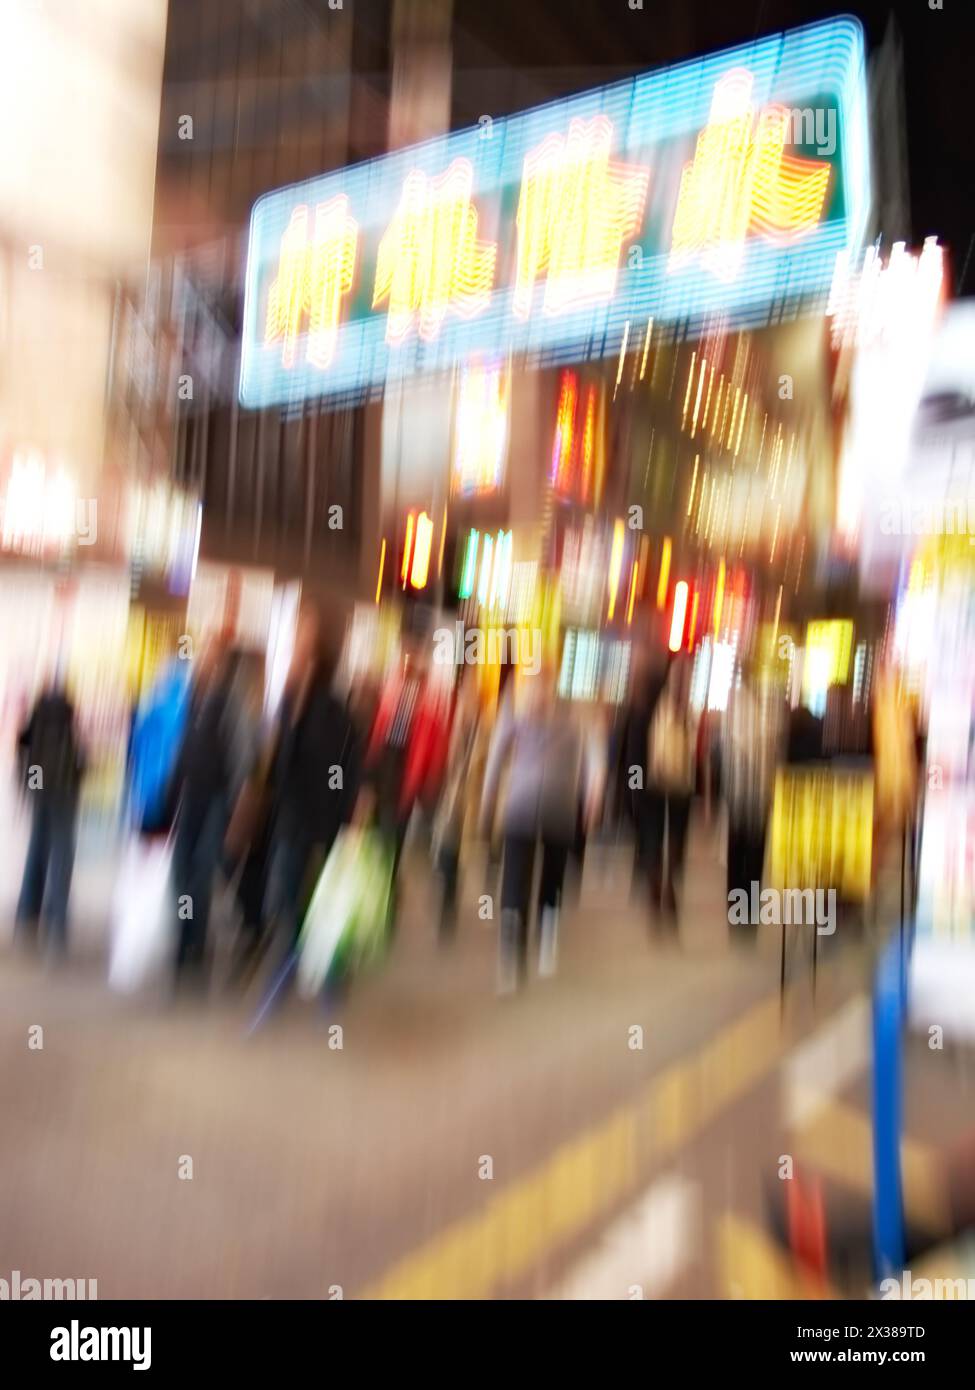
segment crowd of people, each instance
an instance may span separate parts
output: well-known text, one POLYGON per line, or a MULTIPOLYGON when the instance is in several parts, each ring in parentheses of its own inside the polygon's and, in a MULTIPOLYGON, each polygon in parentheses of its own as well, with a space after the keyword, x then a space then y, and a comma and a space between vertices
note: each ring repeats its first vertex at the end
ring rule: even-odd
MULTIPOLYGON (((636 876, 656 931, 675 930, 694 797, 721 795, 727 812, 727 892, 762 880, 774 776, 781 764, 823 757, 823 721, 787 706, 783 689, 745 660, 725 711, 715 718, 691 701, 692 660, 685 654, 664 659, 641 653, 634 665, 628 702, 618 709, 559 698, 556 668, 544 665, 536 674, 504 669, 501 684, 488 692, 479 667, 464 666, 456 683, 434 664, 422 637, 406 640, 397 664, 378 690, 359 679, 340 695, 335 680, 339 651, 319 611, 310 607, 301 614, 284 692, 270 728, 263 721, 263 663, 219 637, 211 638, 188 672, 169 671, 134 721, 129 752, 128 815, 135 834, 171 843, 172 965, 178 987, 201 990, 207 986, 212 895, 221 875, 235 885, 239 922, 233 978, 250 981, 276 941, 282 954, 295 955, 312 889, 343 827, 367 828, 384 841, 391 861, 390 937, 398 919, 400 866, 411 824, 424 829, 440 888, 439 936, 448 946, 463 918, 461 892, 477 846, 487 863, 486 895, 498 901, 498 990, 515 992, 527 978, 534 923, 539 977, 556 970, 561 910, 570 863, 580 864, 592 832, 632 835, 636 876)), ((66 951, 69 894, 85 758, 72 705, 59 680, 39 697, 20 738, 21 774, 32 808, 32 828, 16 918, 17 938, 35 941, 42 921, 52 954, 66 951)), ((891 726, 890 705, 879 703, 879 729, 891 726)))

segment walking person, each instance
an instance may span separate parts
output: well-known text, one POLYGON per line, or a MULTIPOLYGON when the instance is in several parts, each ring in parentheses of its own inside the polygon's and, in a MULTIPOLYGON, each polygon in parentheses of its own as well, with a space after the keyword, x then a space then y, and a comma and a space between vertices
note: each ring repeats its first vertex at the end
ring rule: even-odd
POLYGON ((40 695, 17 741, 24 786, 33 798, 30 837, 15 921, 15 938, 35 943, 42 919, 46 932, 48 954, 55 961, 63 958, 67 950, 67 916, 74 862, 80 789, 85 768, 85 758, 77 730, 74 708, 59 680, 54 682, 40 695))
POLYGON ((202 989, 205 984, 205 958, 214 879, 222 861, 226 829, 235 798, 248 771, 238 741, 243 724, 234 700, 233 672, 228 643, 221 635, 208 640, 194 670, 183 737, 173 776, 170 797, 175 808, 172 875, 177 914, 176 983, 202 989))
MULTIPOLYGON (((727 858, 727 888, 730 902, 732 893, 741 890, 750 895, 752 882, 760 885, 763 877, 767 831, 776 771, 785 753, 786 713, 783 695, 770 680, 759 682, 746 667, 742 671, 739 684, 730 697, 720 736, 722 786, 728 821, 727 858)), ((754 937, 756 924, 752 923, 750 932, 754 937)))
POLYGON ((440 922, 440 941, 446 943, 453 939, 456 930, 458 893, 462 851, 472 825, 476 826, 487 755, 489 735, 481 700, 478 678, 474 668, 465 666, 456 700, 449 741, 443 790, 434 820, 433 837, 434 860, 442 883, 442 902, 440 922))
POLYGON ((586 823, 591 824, 602 789, 605 769, 601 761, 603 750, 598 740, 587 738, 579 720, 556 697, 557 672, 546 667, 536 676, 523 675, 510 715, 497 725, 488 755, 481 806, 482 832, 491 834, 499 801, 503 850, 498 972, 498 991, 506 995, 516 990, 527 975, 529 928, 533 879, 537 854, 542 853, 538 900, 539 976, 550 977, 556 970, 560 906, 567 862, 578 831, 578 806, 583 805, 586 823))
POLYGON ((647 854, 652 907, 661 907, 666 917, 675 922, 678 909, 676 887, 683 875, 691 806, 697 782, 697 745, 699 720, 690 702, 691 664, 685 656, 678 656, 671 663, 648 729, 647 767, 648 773, 647 804, 647 854))
POLYGON ((631 818, 636 849, 635 857, 636 877, 648 886, 655 872, 659 841, 662 846, 662 812, 658 815, 657 801, 649 785, 647 762, 650 725, 666 679, 665 664, 642 651, 635 664, 632 689, 620 742, 621 754, 619 772, 621 802, 631 818))
POLYGON ((286 950, 293 951, 299 937, 305 908, 317 875, 328 856, 342 826, 350 820, 358 797, 361 771, 360 744, 354 721, 332 687, 337 660, 319 611, 307 607, 299 620, 291 665, 274 734, 270 778, 270 843, 266 910, 268 921, 276 923, 285 939, 286 950))
POLYGON ((449 700, 446 686, 431 679, 427 654, 421 647, 406 649, 400 667, 387 682, 381 695, 366 753, 366 776, 375 800, 377 825, 391 845, 394 865, 394 905, 398 897, 399 866, 413 810, 419 805, 429 811, 436 803, 447 757, 449 734, 449 700))

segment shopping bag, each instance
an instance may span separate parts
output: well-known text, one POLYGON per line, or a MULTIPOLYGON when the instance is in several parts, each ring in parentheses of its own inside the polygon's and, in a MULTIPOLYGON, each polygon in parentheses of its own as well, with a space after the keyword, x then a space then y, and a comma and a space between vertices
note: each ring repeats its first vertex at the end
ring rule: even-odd
POLYGON ((340 832, 317 883, 304 919, 299 944, 297 990, 302 997, 313 997, 329 981, 367 967, 381 956, 387 940, 392 870, 392 857, 384 840, 377 832, 347 829, 340 832))
POLYGON ((171 948, 172 924, 170 881, 172 854, 171 836, 164 840, 133 837, 123 854, 112 900, 109 969, 109 986, 116 991, 130 993, 143 987, 162 972, 171 948))

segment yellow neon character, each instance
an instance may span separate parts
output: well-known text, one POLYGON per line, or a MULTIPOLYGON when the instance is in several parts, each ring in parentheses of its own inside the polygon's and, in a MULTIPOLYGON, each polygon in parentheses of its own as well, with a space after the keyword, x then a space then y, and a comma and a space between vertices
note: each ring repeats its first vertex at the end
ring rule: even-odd
POLYGON ((478 213, 471 201, 474 168, 467 159, 455 159, 444 174, 434 179, 415 169, 406 177, 398 209, 379 246, 373 306, 389 301, 386 336, 388 343, 401 343, 417 322, 420 337, 428 341, 436 337, 449 308, 462 317, 471 318, 487 306, 494 279, 497 244, 477 240, 478 213))
POLYGON ((602 114, 589 120, 571 119, 567 136, 552 133, 525 157, 517 220, 518 244, 514 312, 525 319, 531 311, 535 285, 543 273, 547 274, 543 304, 546 313, 553 314, 613 296, 623 242, 641 226, 650 172, 649 168, 610 161, 614 125, 602 114))
POLYGON ((751 231, 774 243, 786 244, 807 234, 818 224, 825 204, 830 175, 830 162, 790 156, 784 152, 789 139, 790 111, 774 104, 762 109, 756 121, 751 97, 754 76, 745 69, 735 69, 715 85, 708 125, 698 135, 694 159, 683 167, 674 221, 669 269, 678 269, 699 254, 704 265, 721 278, 733 279, 740 269, 746 236, 751 231))
POLYGON ((358 238, 358 226, 348 214, 348 198, 342 195, 316 207, 313 237, 309 240, 310 210, 306 204, 295 208, 281 240, 277 274, 269 290, 264 344, 282 340, 281 361, 286 369, 295 365, 297 342, 307 316, 306 360, 323 369, 329 366, 334 357, 341 312, 341 299, 352 287, 358 238))

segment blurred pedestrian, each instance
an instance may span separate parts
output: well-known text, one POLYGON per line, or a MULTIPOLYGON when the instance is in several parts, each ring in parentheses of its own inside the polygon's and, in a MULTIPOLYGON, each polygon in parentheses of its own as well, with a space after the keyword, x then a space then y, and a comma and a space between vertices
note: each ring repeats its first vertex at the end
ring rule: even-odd
POLYGON ((697 748, 699 719, 690 702, 691 662, 681 654, 671 662, 649 726, 647 754, 647 855, 652 907, 661 906, 668 917, 677 918, 676 886, 683 874, 692 799, 697 786, 697 748))
POLYGON ((557 671, 545 666, 537 676, 521 675, 510 714, 496 727, 489 751, 481 807, 481 831, 490 835, 499 806, 503 846, 498 988, 503 995, 515 991, 526 975, 533 876, 537 854, 541 849, 541 873, 538 896, 539 975, 552 976, 556 969, 560 907, 567 861, 577 834, 579 805, 583 805, 586 823, 592 823, 604 779, 603 748, 597 740, 588 738, 577 716, 557 699, 557 671))
POLYGON ((236 899, 241 915, 241 928, 232 975, 238 980, 246 979, 249 967, 258 959, 263 934, 265 898, 270 844, 269 801, 267 784, 268 768, 262 755, 265 666, 263 654, 238 647, 230 653, 230 696, 233 713, 236 765, 245 771, 233 804, 224 840, 224 871, 229 881, 236 877, 236 899))
POLYGON ((451 727, 443 790, 434 820, 433 847, 436 866, 442 882, 442 902, 440 922, 440 937, 443 942, 452 939, 456 928, 458 891, 462 849, 477 821, 489 739, 488 722, 484 715, 476 667, 465 667, 457 695, 451 727))
POLYGON ((241 727, 240 712, 235 706, 228 641, 223 635, 210 636, 195 663, 183 736, 172 779, 170 798, 174 806, 173 877, 177 914, 176 981, 203 987, 207 938, 214 879, 222 861, 224 841, 231 809, 248 770, 237 742, 241 727))
POLYGON ((662 827, 658 825, 657 804, 648 785, 647 764, 650 725, 666 679, 666 663, 654 655, 641 651, 635 662, 630 696, 620 743, 619 781, 621 802, 631 818, 636 845, 636 867, 638 877, 648 882, 654 872, 658 855, 657 840, 662 837, 662 827))
POLYGON ((428 651, 420 644, 405 649, 399 666, 385 684, 372 728, 366 755, 367 777, 375 798, 378 826, 392 847, 394 870, 394 900, 397 893, 399 865, 412 813, 418 805, 432 812, 440 791, 449 743, 449 689, 445 682, 435 682, 430 675, 428 651))
POLYGON ((128 750, 127 769, 129 820, 139 834, 148 836, 168 834, 174 809, 170 794, 174 771, 184 736, 191 688, 191 673, 188 661, 174 659, 161 670, 135 712, 128 750))
POLYGON ((299 937, 304 911, 316 878, 330 852, 341 827, 351 819, 360 787, 361 751, 354 721, 332 688, 337 654, 318 609, 307 607, 299 618, 292 660, 274 733, 270 764, 270 851, 266 906, 268 920, 277 923, 287 937, 286 948, 293 951, 299 937))
POLYGON ((80 790, 86 761, 77 730, 75 712, 60 680, 56 678, 40 696, 17 740, 24 787, 30 792, 32 810, 30 838, 15 919, 15 933, 19 938, 35 941, 42 917, 46 931, 48 950, 53 959, 63 957, 67 948, 67 916, 74 861, 80 790))
POLYGON ((762 884, 767 832, 776 772, 784 757, 787 724, 784 694, 769 677, 761 679, 746 665, 742 670, 738 687, 731 692, 720 735, 722 786, 728 817, 727 862, 727 894, 740 890, 750 895, 752 883, 762 884))

